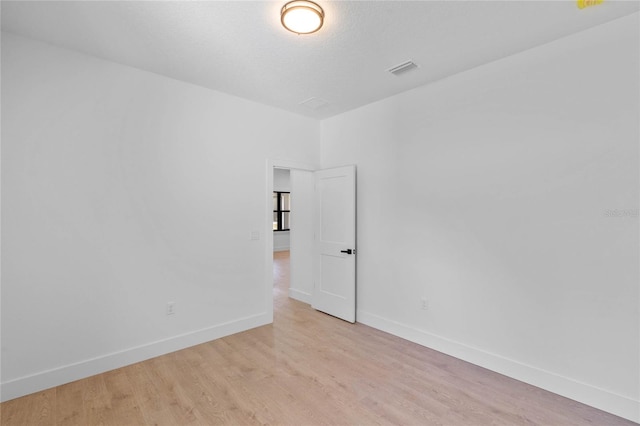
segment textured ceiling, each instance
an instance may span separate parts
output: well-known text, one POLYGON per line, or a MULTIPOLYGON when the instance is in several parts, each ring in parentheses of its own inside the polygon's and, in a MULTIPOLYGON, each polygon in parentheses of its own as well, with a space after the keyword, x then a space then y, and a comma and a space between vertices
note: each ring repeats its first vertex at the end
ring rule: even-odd
POLYGON ((280 27, 279 11, 286 0, 276 2, 220 1, 78 1, 2 1, 2 30, 76 50, 99 57, 316 118, 325 118, 591 27, 640 10, 638 1, 607 1, 601 5, 580 10, 574 1, 329 1, 317 0, 326 11, 325 25, 318 33, 297 36, 280 27), (419 67, 397 77, 386 70, 408 60, 415 62, 419 67))

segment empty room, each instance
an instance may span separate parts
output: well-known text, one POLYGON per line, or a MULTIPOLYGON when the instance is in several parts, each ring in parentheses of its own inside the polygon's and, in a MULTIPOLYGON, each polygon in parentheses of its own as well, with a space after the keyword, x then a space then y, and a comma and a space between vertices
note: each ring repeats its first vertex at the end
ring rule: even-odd
POLYGON ((491 1, 2 1, 1 12, 1 147, 0 421, 1 425, 378 425, 638 425, 640 418, 640 2, 619 0, 491 1))

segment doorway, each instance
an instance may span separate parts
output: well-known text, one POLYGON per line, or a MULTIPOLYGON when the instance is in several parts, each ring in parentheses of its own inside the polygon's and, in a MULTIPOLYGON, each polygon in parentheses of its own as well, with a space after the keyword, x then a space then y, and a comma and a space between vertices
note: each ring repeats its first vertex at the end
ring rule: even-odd
POLYGON ((273 160, 268 160, 267 165, 267 213, 265 226, 266 240, 266 255, 267 313, 273 314, 274 286, 280 285, 278 291, 286 293, 286 297, 311 304, 313 285, 313 221, 314 167, 296 162, 273 160), (278 207, 274 199, 274 192, 289 193, 289 204, 285 201, 278 207), (288 285, 276 282, 277 278, 274 274, 276 266, 283 273, 288 272, 288 285), (288 231, 273 229, 279 224, 288 231), (280 219, 277 214, 283 214, 280 219))
POLYGON ((273 280, 274 306, 278 306, 278 301, 283 298, 288 297, 290 285, 290 244, 291 218, 293 214, 291 208, 291 173, 290 169, 273 167, 273 190, 272 194, 273 206, 273 280))
POLYGON ((283 231, 273 229, 289 221, 289 285, 286 291, 288 297, 312 305, 315 309, 354 323, 356 306, 355 257, 356 202, 355 195, 355 165, 343 166, 314 172, 313 168, 291 163, 267 160, 267 211, 265 224, 266 230, 266 269, 267 313, 273 321, 274 267, 274 234, 283 231), (276 187, 276 175, 278 169, 286 169, 289 173, 289 192, 289 204, 278 201, 276 187))

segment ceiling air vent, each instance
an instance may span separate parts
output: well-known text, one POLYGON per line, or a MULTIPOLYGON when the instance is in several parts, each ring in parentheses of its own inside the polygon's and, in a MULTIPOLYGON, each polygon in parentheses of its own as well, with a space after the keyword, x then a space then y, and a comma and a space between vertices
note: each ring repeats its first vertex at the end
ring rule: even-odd
POLYGON ((300 103, 300 105, 301 105, 314 110, 317 110, 329 104, 329 102, 323 99, 315 97, 312 97, 300 103))
POLYGON ((411 61, 406 61, 387 70, 389 72, 397 76, 398 76, 405 73, 418 67, 418 65, 411 61))

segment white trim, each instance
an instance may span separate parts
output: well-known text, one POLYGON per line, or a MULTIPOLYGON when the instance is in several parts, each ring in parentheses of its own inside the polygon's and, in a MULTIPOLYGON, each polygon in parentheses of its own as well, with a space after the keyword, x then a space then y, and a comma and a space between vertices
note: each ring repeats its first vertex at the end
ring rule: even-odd
POLYGON ((312 300, 312 296, 310 293, 304 292, 300 290, 290 288, 288 292, 288 296, 293 299, 297 300, 310 305, 312 300))
POLYGON ((273 159, 269 160, 272 164, 272 168, 285 169, 291 169, 311 171, 315 171, 317 168, 310 164, 295 161, 278 159, 273 159))
POLYGON ((274 188, 274 169, 275 165, 273 160, 267 158, 266 163, 266 175, 265 204, 264 219, 265 217, 264 232, 265 237, 264 240, 265 257, 264 268, 264 279, 265 285, 264 292, 266 308, 266 312, 270 320, 271 324, 273 321, 274 310, 273 301, 273 288, 274 284, 273 273, 273 261, 274 263, 273 248, 274 244, 272 215, 273 209, 273 203, 272 196, 274 188))
POLYGON ((13 399, 36 392, 139 362, 233 334, 271 323, 268 314, 264 313, 243 318, 139 346, 52 369, 5 382, 1 384, 2 401, 13 399))
POLYGON ((621 395, 544 370, 473 347, 394 321, 358 309, 357 316, 357 321, 361 323, 457 358, 574 400, 627 419, 636 422, 640 422, 640 401, 621 395))

